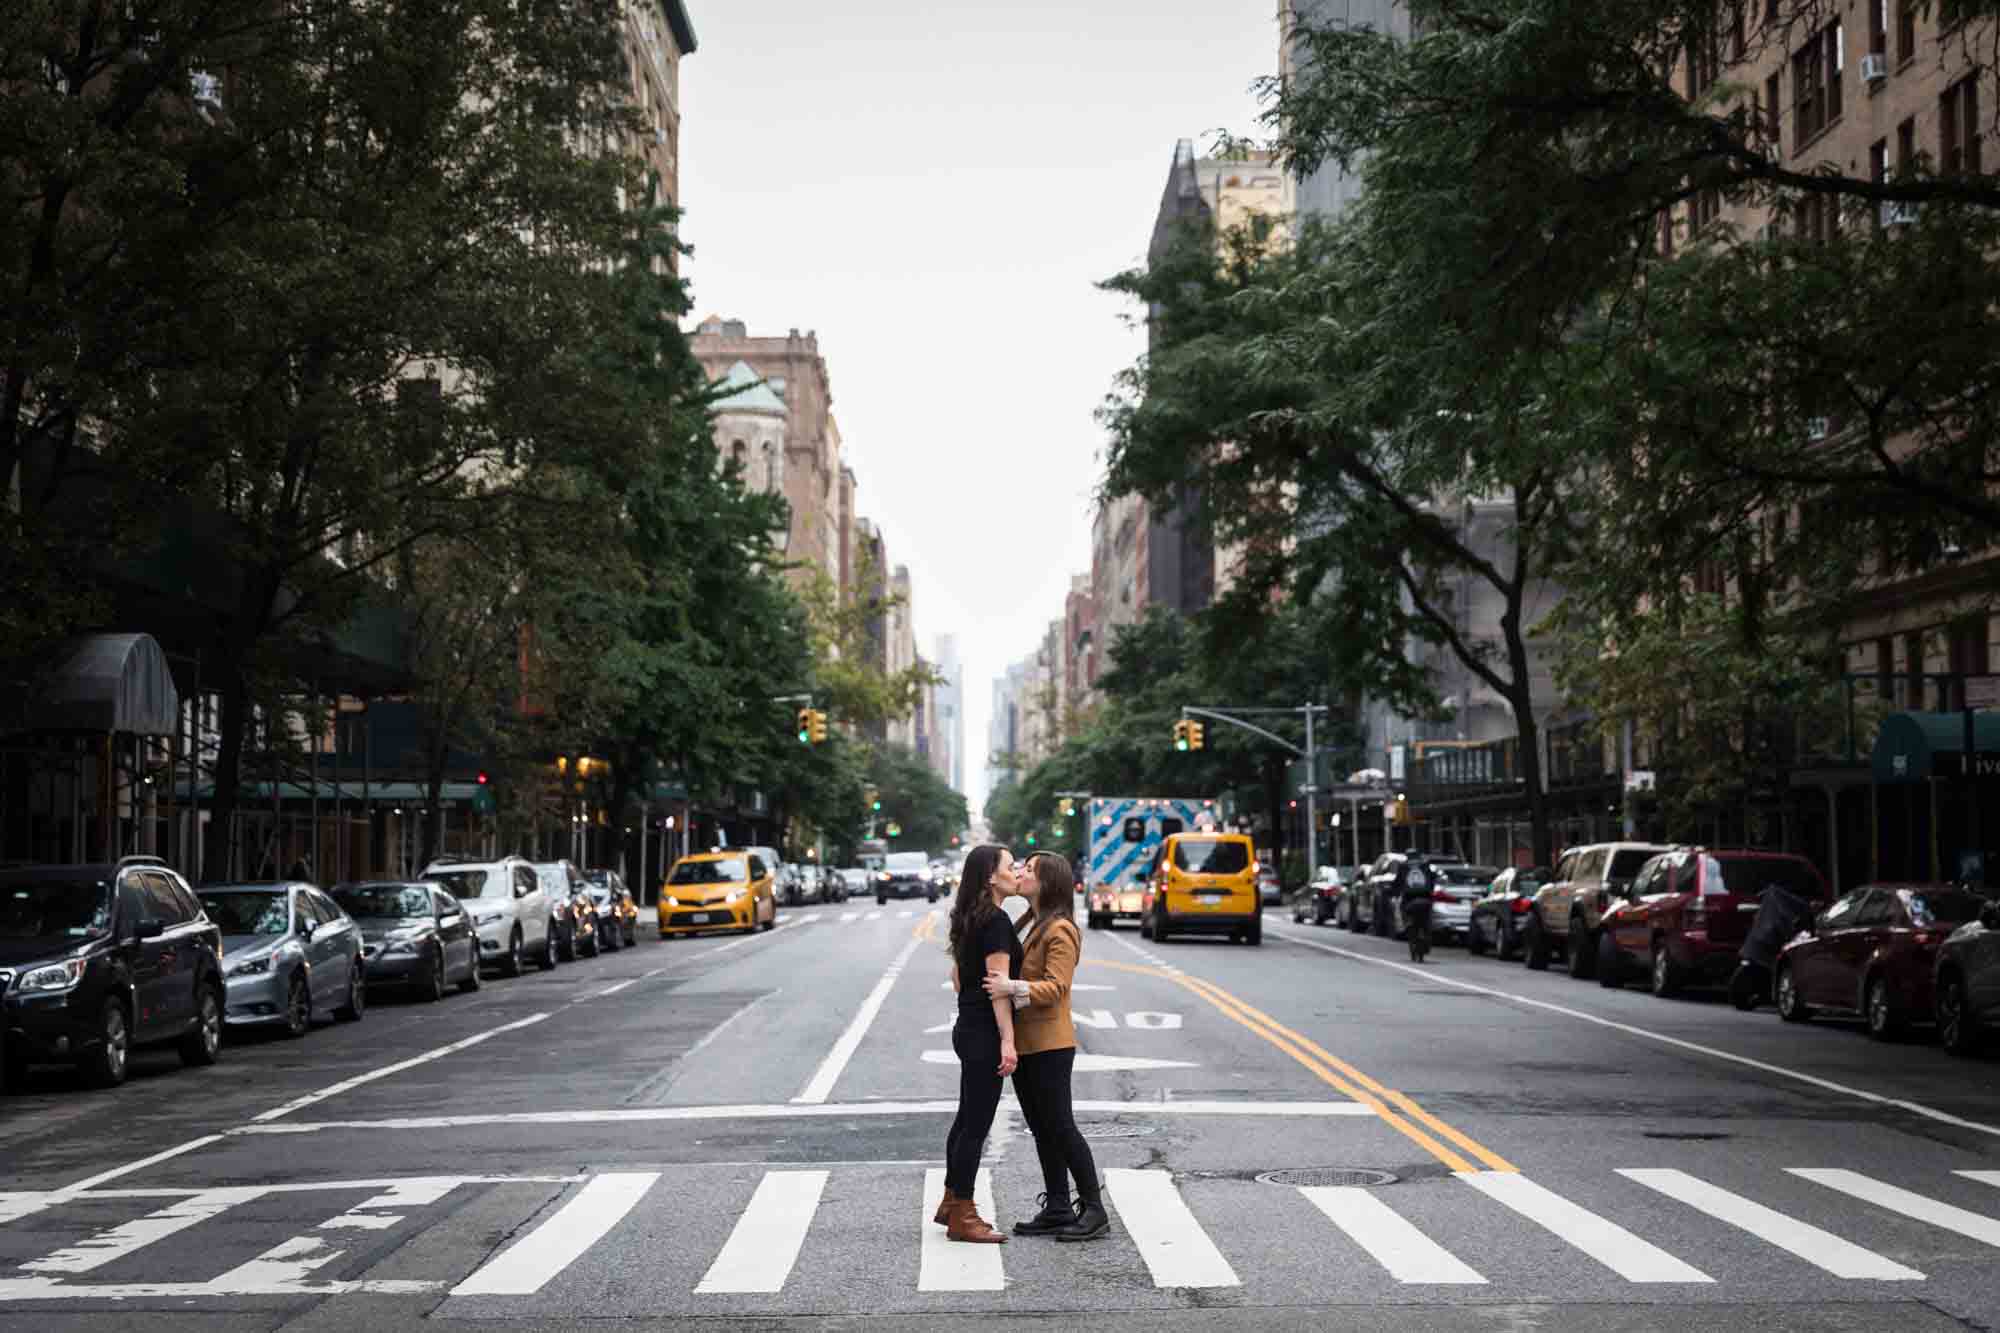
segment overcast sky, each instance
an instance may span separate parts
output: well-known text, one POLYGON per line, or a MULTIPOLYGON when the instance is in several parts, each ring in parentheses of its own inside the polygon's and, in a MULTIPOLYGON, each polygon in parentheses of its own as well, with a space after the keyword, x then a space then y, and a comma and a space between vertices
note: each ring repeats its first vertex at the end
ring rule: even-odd
POLYGON ((891 0, 850 8, 812 0, 687 0, 700 48, 682 63, 682 194, 696 312, 744 319, 755 336, 816 329, 862 511, 884 529, 891 561, 909 565, 920 651, 929 656, 940 633, 958 633, 965 666, 968 797, 981 803, 992 677, 1030 651, 1090 558, 1090 495, 1101 473, 1102 437, 1092 412, 1141 345, 1121 303, 1093 285, 1142 259, 1176 139, 1254 129, 1253 80, 1276 69, 1276 0, 1020 0, 1010 5, 970 6, 891 0))

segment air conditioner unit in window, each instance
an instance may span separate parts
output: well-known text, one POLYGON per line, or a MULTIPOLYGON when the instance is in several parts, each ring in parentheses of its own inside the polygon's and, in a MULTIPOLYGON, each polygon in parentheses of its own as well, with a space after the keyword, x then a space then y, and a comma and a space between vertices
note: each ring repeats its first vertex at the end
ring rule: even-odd
POLYGON ((1874 83, 1886 79, 1889 71, 1885 52, 1870 52, 1862 56, 1860 72, 1864 81, 1874 83))
POLYGON ((222 109, 221 82, 217 75, 197 70, 189 74, 191 98, 196 107, 213 111, 222 109))
POLYGON ((1806 420, 1806 436, 1809 441, 1824 441, 1830 433, 1830 420, 1825 417, 1813 417, 1806 420))
POLYGON ((1912 202, 1890 201, 1881 205, 1880 218, 1882 225, 1886 227, 1912 224, 1917 221, 1921 205, 1912 202))

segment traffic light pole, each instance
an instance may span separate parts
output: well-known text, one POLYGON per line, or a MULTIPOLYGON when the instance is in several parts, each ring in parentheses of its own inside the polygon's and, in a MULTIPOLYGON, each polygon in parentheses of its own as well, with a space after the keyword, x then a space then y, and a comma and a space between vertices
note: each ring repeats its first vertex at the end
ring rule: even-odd
POLYGON ((1317 860, 1315 739, 1315 716, 1330 712, 1329 706, 1309 703, 1290 708, 1239 708, 1226 710, 1208 707, 1182 706, 1182 718, 1201 717, 1225 723, 1256 734, 1305 759, 1308 765, 1307 782, 1303 789, 1307 801, 1306 820, 1306 843, 1308 884, 1316 877, 1317 860), (1249 716, 1304 716, 1305 746, 1303 750, 1281 737, 1246 720, 1249 716))

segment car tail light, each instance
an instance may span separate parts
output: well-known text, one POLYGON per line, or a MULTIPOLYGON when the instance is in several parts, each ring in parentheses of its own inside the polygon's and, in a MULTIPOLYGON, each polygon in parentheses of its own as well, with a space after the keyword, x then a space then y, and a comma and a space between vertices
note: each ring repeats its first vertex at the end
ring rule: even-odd
POLYGON ((1913 942, 1920 947, 1928 948, 1942 941, 1945 937, 1944 932, 1926 931, 1915 932, 1912 937, 1913 942))
POLYGON ((1442 889, 1434 889, 1431 895, 1432 901, 1446 903, 1454 901, 1451 895, 1442 889))
POLYGON ((1525 914, 1531 910, 1532 905, 1531 900, 1524 898, 1513 898, 1510 903, 1511 911, 1517 915, 1525 914))

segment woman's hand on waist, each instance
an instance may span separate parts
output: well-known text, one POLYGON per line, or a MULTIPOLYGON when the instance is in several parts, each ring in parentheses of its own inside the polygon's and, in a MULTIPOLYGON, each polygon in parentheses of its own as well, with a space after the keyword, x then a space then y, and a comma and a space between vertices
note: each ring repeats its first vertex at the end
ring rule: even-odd
POLYGON ((1004 995, 1009 996, 1017 1009, 1023 1007, 1028 1003, 1029 985, 1026 981, 1013 980, 1000 972, 988 972, 983 985, 989 998, 998 998, 1004 995))

